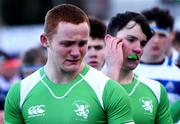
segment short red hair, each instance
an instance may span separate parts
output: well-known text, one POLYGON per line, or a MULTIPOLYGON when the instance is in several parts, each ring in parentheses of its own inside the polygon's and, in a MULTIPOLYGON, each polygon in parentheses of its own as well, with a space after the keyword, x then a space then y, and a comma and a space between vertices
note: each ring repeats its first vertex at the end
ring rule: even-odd
POLYGON ((49 39, 51 39, 53 34, 55 34, 57 30, 57 26, 59 23, 60 22, 66 22, 74 24, 79 24, 85 22, 89 25, 89 21, 88 17, 83 10, 82 10, 76 6, 69 4, 62 4, 57 6, 56 6, 50 10, 48 12, 46 15, 45 20, 44 31, 46 35, 49 39))

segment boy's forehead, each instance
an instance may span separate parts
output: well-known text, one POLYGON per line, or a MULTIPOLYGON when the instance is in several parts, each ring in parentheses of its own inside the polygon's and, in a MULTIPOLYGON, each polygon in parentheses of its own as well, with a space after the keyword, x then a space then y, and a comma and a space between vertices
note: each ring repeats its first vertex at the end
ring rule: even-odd
POLYGON ((154 21, 150 22, 149 24, 151 28, 155 33, 164 34, 166 36, 168 36, 170 33, 170 28, 163 28, 157 25, 158 24, 154 21))
POLYGON ((88 24, 84 22, 79 24, 68 23, 64 22, 60 22, 58 25, 57 29, 57 33, 62 34, 67 36, 71 36, 79 34, 87 36, 86 35, 90 36, 89 35, 89 29, 90 31, 88 24))

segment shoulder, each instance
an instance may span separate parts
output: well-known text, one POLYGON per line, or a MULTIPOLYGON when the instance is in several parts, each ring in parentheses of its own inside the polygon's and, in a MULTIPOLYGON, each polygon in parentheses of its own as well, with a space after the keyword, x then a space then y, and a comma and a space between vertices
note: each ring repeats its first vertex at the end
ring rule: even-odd
POLYGON ((146 77, 159 80, 159 79, 168 80, 180 81, 180 70, 177 66, 173 64, 170 66, 168 66, 167 61, 166 63, 166 59, 165 62, 163 64, 159 65, 154 65, 144 64, 140 63, 134 71, 136 73, 140 75, 144 75, 142 76, 146 77))
POLYGON ((113 93, 117 95, 122 96, 119 94, 123 94, 122 95, 126 93, 125 91, 120 84, 119 85, 116 81, 112 80, 104 74, 101 72, 91 67, 90 67, 88 72, 83 76, 84 80, 89 84, 96 94, 100 102, 102 107, 103 107, 103 100, 102 100, 105 95, 106 97, 112 95, 113 93))
POLYGON ((122 99, 123 98, 124 100, 124 97, 129 97, 126 91, 122 86, 121 84, 113 80, 109 80, 106 85, 104 89, 104 97, 110 97, 108 98, 113 97, 116 99, 122 99))
POLYGON ((40 69, 36 71, 27 77, 22 80, 21 83, 23 83, 34 82, 35 80, 35 82, 39 81, 41 77, 40 74, 40 69))
POLYGON ((10 95, 15 93, 20 92, 20 81, 17 82, 14 83, 14 85, 13 83, 8 92, 9 95, 10 93, 10 95))
POLYGON ((32 89, 32 88, 38 84, 41 80, 40 71, 40 69, 38 70, 27 77, 21 81, 20 86, 20 101, 21 99, 20 103, 20 107, 21 107, 26 97, 32 89))
POLYGON ((161 74, 163 79, 171 80, 176 81, 180 81, 180 70, 173 62, 171 66, 166 66, 163 68, 161 72, 163 74, 161 74))
POLYGON ((109 79, 107 76, 106 76, 101 72, 89 66, 88 65, 89 70, 88 71, 84 76, 83 74, 83 79, 87 82, 94 91, 97 96, 100 103, 102 107, 103 108, 104 108, 102 98, 105 86, 109 79))
POLYGON ((17 105, 18 106, 20 99, 19 95, 20 97, 20 82, 15 82, 17 83, 12 84, 11 88, 10 88, 6 97, 5 106, 10 105, 12 106, 17 105))
POLYGON ((37 71, 33 73, 27 77, 25 79, 21 80, 20 87, 21 85, 21 93, 24 94, 28 93, 41 79, 40 72, 40 70, 37 70, 37 71))
POLYGON ((95 68, 89 66, 89 70, 85 76, 87 77, 91 76, 89 77, 95 78, 99 80, 109 80, 109 77, 108 77, 100 71, 95 69, 95 68))
POLYGON ((92 86, 92 85, 100 88, 103 88, 103 91, 105 87, 110 89, 112 88, 115 89, 113 88, 118 88, 122 89, 121 88, 123 89, 121 85, 117 82, 111 79, 100 71, 97 70, 91 67, 90 68, 88 72, 84 77, 84 78, 87 82, 89 84, 92 86))
POLYGON ((110 78, 105 75, 101 72, 91 67, 89 67, 89 70, 83 77, 90 86, 95 87, 104 88, 106 84, 110 79, 110 78))
POLYGON ((146 78, 139 76, 138 81, 139 79, 139 82, 145 85, 153 92, 156 97, 158 102, 160 102, 161 92, 161 88, 162 88, 161 84, 157 81, 147 78, 146 78))

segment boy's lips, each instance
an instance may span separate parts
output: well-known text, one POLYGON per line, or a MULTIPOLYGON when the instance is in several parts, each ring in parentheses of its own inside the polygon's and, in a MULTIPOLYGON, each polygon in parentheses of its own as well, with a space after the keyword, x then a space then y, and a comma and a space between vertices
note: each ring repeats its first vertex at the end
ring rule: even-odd
POLYGON ((156 46, 151 48, 153 49, 151 50, 156 51, 160 49, 160 48, 156 46))
POLYGON ((81 60, 68 60, 66 61, 73 64, 74 63, 75 64, 79 62, 81 60))
POLYGON ((93 67, 96 67, 98 63, 97 61, 89 61, 88 64, 93 67))

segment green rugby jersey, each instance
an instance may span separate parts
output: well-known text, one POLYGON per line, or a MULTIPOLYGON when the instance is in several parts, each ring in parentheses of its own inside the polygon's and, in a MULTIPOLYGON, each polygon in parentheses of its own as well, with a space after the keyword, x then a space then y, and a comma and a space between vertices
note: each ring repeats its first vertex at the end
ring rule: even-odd
POLYGON ((133 117, 136 124, 173 124, 172 119, 170 114, 169 103, 166 90, 165 89, 159 82, 152 80, 140 77, 136 75, 135 74, 133 81, 129 84, 122 85, 126 90, 127 91, 130 98, 133 113, 133 117))
POLYGON ((75 77, 75 79, 71 81, 66 84, 57 84, 50 81, 46 75, 43 68, 40 69, 20 82, 12 86, 6 98, 5 107, 5 124, 51 124, 108 124, 120 124, 133 123, 130 107, 130 103, 129 98, 126 91, 116 82, 110 79, 102 73, 87 65, 86 65, 81 73, 75 77))

